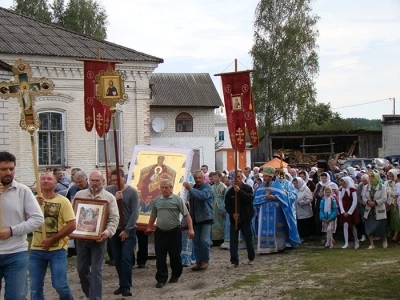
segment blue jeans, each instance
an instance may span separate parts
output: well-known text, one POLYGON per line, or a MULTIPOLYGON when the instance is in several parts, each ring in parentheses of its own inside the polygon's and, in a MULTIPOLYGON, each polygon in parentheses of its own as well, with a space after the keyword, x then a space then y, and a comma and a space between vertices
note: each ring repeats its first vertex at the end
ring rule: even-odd
POLYGON ((119 285, 121 289, 127 289, 129 290, 132 285, 132 263, 133 253, 136 241, 136 228, 133 228, 130 232, 129 236, 126 240, 122 242, 120 236, 121 230, 117 230, 113 237, 111 239, 112 252, 113 254, 119 279, 119 285))
POLYGON ((196 224, 193 226, 194 228, 195 235, 193 239, 194 251, 194 252, 196 259, 196 264, 201 264, 204 262, 209 262, 210 258, 209 252, 210 254, 211 238, 211 232, 212 224, 196 224))
POLYGON ((80 240, 76 240, 77 252, 77 269, 80 280, 82 290, 86 297, 89 297, 89 300, 102 300, 102 274, 104 254, 107 245, 107 241, 100 243, 93 241, 80 240))
POLYGON ((28 257, 27 251, 16 252, 18 253, 6 254, 0 254, 0 282, 4 276, 5 282, 5 287, 4 300, 25 300, 27 295, 27 279, 28 257))
POLYGON ((30 285, 31 293, 31 300, 44 300, 44 296, 43 289, 45 276, 48 265, 50 266, 52 286, 58 294, 60 300, 73 300, 73 297, 67 281, 67 251, 63 249, 53 251, 35 250, 31 250, 29 260, 30 285))

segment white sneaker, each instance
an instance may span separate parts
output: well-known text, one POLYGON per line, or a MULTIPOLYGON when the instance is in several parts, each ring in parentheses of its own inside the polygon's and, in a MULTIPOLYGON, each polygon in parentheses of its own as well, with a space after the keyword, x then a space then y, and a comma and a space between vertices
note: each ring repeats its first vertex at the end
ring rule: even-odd
POLYGON ((362 242, 366 241, 366 239, 365 235, 362 235, 361 239, 358 241, 362 242))
POLYGON ((229 250, 230 249, 230 245, 229 242, 224 242, 220 247, 221 249, 225 249, 229 250))
POLYGON ((347 249, 348 248, 348 244, 346 244, 342 246, 342 249, 347 249))
POLYGON ((359 239, 355 240, 354 245, 354 249, 359 249, 359 240, 357 240, 359 239))
POLYGON ((387 248, 388 247, 388 243, 386 239, 382 244, 383 249, 384 248, 387 248))
POLYGON ((381 237, 374 237, 374 239, 372 240, 376 241, 381 239, 381 237))

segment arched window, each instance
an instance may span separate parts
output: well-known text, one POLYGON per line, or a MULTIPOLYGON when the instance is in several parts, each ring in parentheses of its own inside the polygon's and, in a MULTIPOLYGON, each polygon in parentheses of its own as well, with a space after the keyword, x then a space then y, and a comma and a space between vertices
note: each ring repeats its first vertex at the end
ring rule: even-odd
POLYGON ((44 111, 38 113, 41 123, 40 127, 38 131, 38 155, 39 165, 52 166, 62 166, 66 164, 65 157, 66 152, 65 129, 65 116, 63 112, 57 111, 44 111))
POLYGON ((191 115, 187 113, 183 112, 184 113, 180 113, 176 118, 176 132, 193 132, 193 119, 191 115))

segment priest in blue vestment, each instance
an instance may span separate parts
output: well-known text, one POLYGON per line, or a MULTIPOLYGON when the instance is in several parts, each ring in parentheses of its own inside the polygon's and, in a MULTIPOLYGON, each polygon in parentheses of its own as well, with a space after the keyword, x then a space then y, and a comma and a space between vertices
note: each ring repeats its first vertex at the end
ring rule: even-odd
POLYGON ((287 239, 293 247, 301 243, 297 228, 296 222, 288 195, 275 175, 275 168, 271 167, 265 167, 263 170, 263 184, 257 189, 254 201, 253 203, 259 216, 258 236, 257 247, 257 252, 261 254, 272 253, 285 250, 287 239))

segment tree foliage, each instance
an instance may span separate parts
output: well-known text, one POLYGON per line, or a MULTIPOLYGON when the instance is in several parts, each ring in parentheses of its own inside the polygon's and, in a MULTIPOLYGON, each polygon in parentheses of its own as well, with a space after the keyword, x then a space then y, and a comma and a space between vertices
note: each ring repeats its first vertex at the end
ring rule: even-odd
POLYGON ((375 119, 357 118, 347 118, 346 120, 350 122, 359 129, 372 130, 381 130, 382 128, 381 120, 379 119, 375 119))
POLYGON ((272 129, 273 125, 280 124, 291 124, 296 121, 297 111, 302 109, 308 104, 312 106, 315 102, 316 91, 314 81, 319 71, 319 67, 316 40, 318 33, 316 25, 319 18, 311 12, 311 0, 287 0, 283 1, 273 0, 261 0, 257 6, 254 25, 254 44, 250 52, 252 56, 254 69, 253 78, 253 92, 260 133, 262 134, 272 129))
POLYGON ((106 39, 107 35, 106 31, 108 22, 107 19, 108 17, 103 6, 94 0, 69 0, 67 6, 65 6, 65 0, 53 0, 52 4, 49 4, 47 0, 15 0, 12 9, 15 11, 34 18, 41 21, 52 23, 81 34, 89 35, 102 40, 106 39))
POLYGON ((14 5, 13 3, 12 9, 17 12, 34 18, 41 21, 46 22, 51 22, 52 18, 51 13, 49 10, 48 1, 46 0, 14 0, 14 5))
POLYGON ((358 128, 354 124, 347 120, 342 118, 339 113, 333 112, 330 103, 326 104, 322 103, 308 103, 297 111, 297 118, 293 123, 289 125, 280 126, 276 126, 272 129, 282 131, 282 130, 289 131, 321 131, 344 130, 350 130, 358 128))
POLYGON ((91 0, 70 0, 65 10, 64 15, 64 27, 65 27, 73 31, 78 32, 96 37, 100 39, 105 39, 106 37, 107 15, 104 8, 99 4, 95 1, 91 0))

